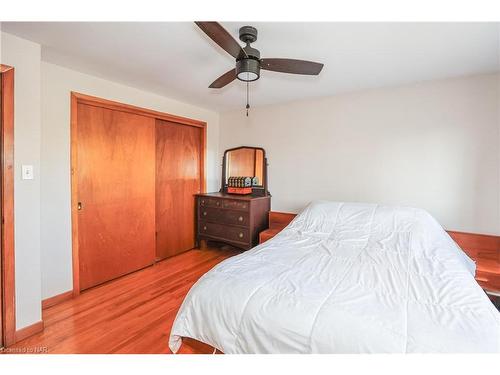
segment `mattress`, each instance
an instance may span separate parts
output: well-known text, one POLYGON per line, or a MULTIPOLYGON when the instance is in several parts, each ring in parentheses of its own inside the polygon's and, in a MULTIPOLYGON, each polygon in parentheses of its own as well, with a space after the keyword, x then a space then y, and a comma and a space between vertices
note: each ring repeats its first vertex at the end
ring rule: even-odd
POLYGON ((474 279, 475 265, 454 242, 430 214, 421 209, 370 204, 315 201, 302 211, 287 227, 272 239, 240 255, 230 258, 219 264, 199 279, 186 296, 173 324, 168 345, 174 353, 180 348, 182 337, 190 337, 210 345, 226 353, 385 353, 500 352, 500 314, 474 279))

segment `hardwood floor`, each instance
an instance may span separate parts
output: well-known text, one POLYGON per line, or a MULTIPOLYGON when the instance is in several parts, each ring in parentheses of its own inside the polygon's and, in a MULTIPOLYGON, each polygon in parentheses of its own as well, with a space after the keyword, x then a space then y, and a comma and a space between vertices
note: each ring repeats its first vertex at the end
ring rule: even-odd
MULTIPOLYGON (((8 348, 8 352, 35 350, 52 353, 171 353, 168 347, 169 334, 173 321, 185 295, 198 278, 224 259, 240 253, 232 249, 209 248, 204 250, 195 249, 158 263, 152 266, 88 290, 75 298, 43 310, 45 330, 8 348)), ((213 353, 211 347, 186 339, 181 348, 180 353, 213 353)))

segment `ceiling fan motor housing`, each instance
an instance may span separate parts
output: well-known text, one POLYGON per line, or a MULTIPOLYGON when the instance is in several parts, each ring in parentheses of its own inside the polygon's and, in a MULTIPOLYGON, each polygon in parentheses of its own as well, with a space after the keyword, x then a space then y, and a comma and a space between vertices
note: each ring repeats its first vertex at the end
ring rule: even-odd
POLYGON ((236 63, 236 75, 239 80, 247 82, 259 79, 260 75, 260 52, 249 45, 257 40, 257 29, 251 26, 242 26, 239 31, 239 36, 240 40, 246 43, 246 46, 242 48, 242 52, 238 57, 236 63))
POLYGON ((255 27, 249 26, 244 26, 239 29, 239 36, 240 40, 247 44, 255 42, 257 39, 257 30, 255 27))
POLYGON ((247 82, 248 81, 253 81, 257 80, 260 76, 260 61, 256 59, 252 58, 244 58, 236 61, 236 75, 239 80, 247 82))

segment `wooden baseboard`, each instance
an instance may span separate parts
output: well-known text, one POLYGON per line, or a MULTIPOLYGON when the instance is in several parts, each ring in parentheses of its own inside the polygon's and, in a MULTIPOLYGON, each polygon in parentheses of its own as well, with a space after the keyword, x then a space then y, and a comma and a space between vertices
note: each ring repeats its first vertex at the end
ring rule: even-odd
POLYGON ((43 321, 39 321, 39 322, 33 324, 18 330, 16 330, 15 337, 15 339, 16 343, 25 339, 35 334, 40 332, 44 330, 44 325, 43 321))
POLYGON ((73 297, 73 292, 72 290, 54 296, 46 299, 42 300, 42 309, 45 309, 53 306, 70 299, 73 297))

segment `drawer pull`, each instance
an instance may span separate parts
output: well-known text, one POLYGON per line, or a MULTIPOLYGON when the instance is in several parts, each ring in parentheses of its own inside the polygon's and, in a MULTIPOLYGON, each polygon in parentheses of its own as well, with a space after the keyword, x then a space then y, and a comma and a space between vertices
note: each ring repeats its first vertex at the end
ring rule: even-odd
POLYGON ((205 200, 202 200, 201 203, 204 204, 205 204, 205 200))
POLYGON ((218 207, 220 205, 220 201, 217 201, 216 204, 218 207))
POLYGON ((203 216, 206 216, 207 214, 207 212, 205 210, 203 213, 203 216))
POLYGON ((205 230, 206 232, 207 228, 206 225, 205 227, 204 225, 203 230, 205 230))
POLYGON ((243 234, 241 231, 238 236, 240 237, 238 238, 243 238, 243 234))
POLYGON ((243 217, 241 215, 238 219, 239 222, 242 222, 243 221, 243 217))

